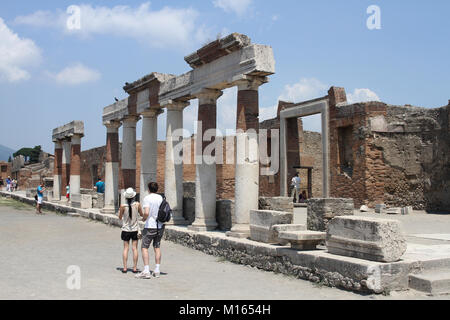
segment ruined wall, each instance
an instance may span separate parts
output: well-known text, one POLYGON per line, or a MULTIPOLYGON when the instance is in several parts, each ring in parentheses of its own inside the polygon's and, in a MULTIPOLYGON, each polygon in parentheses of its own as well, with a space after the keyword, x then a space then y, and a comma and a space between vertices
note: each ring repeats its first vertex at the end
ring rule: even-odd
POLYGON ((436 109, 430 109, 407 106, 393 106, 378 102, 370 102, 347 105, 342 105, 342 88, 331 88, 330 93, 330 157, 331 197, 353 198, 357 207, 364 204, 372 207, 379 203, 385 203, 390 206, 413 206, 416 210, 450 211, 450 159, 449 106, 436 109), (332 95, 341 97, 333 101, 332 95), (349 150, 353 157, 348 161, 349 150))
POLYGON ((383 159, 386 176, 384 187, 384 203, 393 206, 412 206, 416 209, 435 211, 450 211, 450 159, 449 106, 436 109, 429 109, 407 106, 403 107, 395 106, 387 106, 386 117, 371 118, 370 129, 372 134, 367 140, 368 150, 377 150, 378 156, 383 159))
MULTIPOLYGON (((312 158, 313 160, 312 184, 312 196, 315 198, 320 198, 323 196, 322 175, 323 168, 322 157, 322 136, 319 132, 315 132, 303 131, 303 138, 302 149, 301 154, 312 158)), ((301 170, 301 176, 302 182, 301 186, 302 190, 307 190, 307 170, 301 170)))

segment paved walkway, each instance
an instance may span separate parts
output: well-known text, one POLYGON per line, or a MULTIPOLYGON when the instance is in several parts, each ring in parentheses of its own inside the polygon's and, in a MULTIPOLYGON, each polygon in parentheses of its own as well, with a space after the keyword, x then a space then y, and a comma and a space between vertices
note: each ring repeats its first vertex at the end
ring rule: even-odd
POLYGON ((0 240, 2 244, 0 250, 3 266, 0 276, 0 299, 179 299, 187 300, 196 299, 262 300, 271 299, 318 299, 415 299, 430 298, 414 292, 393 293, 391 297, 377 296, 373 295, 365 296, 327 287, 320 287, 309 282, 230 263, 194 250, 163 241, 163 251, 162 278, 147 280, 137 280, 132 273, 124 275, 116 269, 121 267, 121 250, 120 229, 106 226, 103 224, 80 218, 75 218, 49 213, 43 216, 36 216, 32 209, 19 210, 8 206, 0 206, 0 240), (81 273, 81 290, 68 290, 66 283, 69 276, 66 272, 68 267, 73 265, 79 266, 81 273))

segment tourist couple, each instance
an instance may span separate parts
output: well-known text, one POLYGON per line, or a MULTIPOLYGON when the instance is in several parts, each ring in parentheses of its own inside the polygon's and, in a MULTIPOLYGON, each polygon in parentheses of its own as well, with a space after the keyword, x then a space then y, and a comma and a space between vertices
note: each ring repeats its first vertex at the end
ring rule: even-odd
POLYGON ((123 258, 123 263, 124 267, 122 272, 127 273, 128 269, 127 264, 130 240, 132 241, 133 261, 133 273, 137 274, 135 278, 146 279, 151 279, 152 275, 149 268, 149 254, 148 250, 153 241, 155 256, 155 260, 156 266, 152 276, 158 278, 160 275, 161 254, 160 245, 164 232, 165 227, 163 223, 157 221, 158 213, 164 198, 158 194, 158 184, 153 182, 148 184, 149 195, 144 198, 143 205, 136 201, 136 193, 131 187, 124 192, 125 202, 120 208, 119 217, 123 222, 122 232, 121 237, 124 243, 123 258), (144 265, 144 271, 138 274, 137 266, 138 260, 138 242, 141 237, 142 243, 142 253, 144 265), (146 225, 140 236, 139 220, 138 216, 141 216, 146 225))

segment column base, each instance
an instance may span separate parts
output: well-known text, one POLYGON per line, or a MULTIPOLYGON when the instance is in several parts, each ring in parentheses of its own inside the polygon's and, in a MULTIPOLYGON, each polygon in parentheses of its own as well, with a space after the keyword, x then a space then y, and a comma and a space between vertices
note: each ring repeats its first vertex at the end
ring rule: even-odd
POLYGON ((247 224, 238 224, 240 225, 235 225, 231 230, 231 231, 226 232, 226 236, 231 237, 243 239, 244 238, 249 238, 250 236, 250 226, 247 224))
POLYGON ((116 214, 116 209, 112 207, 106 207, 102 209, 99 211, 103 214, 116 214))
POLYGON ((181 226, 185 226, 189 225, 189 221, 188 221, 178 212, 172 212, 172 218, 170 222, 166 223, 168 225, 173 225, 177 226, 177 225, 181 226))
POLYGON ((217 229, 218 225, 217 223, 204 223, 206 222, 197 223, 193 222, 195 223, 188 227, 188 230, 192 231, 201 232, 214 231, 217 229))

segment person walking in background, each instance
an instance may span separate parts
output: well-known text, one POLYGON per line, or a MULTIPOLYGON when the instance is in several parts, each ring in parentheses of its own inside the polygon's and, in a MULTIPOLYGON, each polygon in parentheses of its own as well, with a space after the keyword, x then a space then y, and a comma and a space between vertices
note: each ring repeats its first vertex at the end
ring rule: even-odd
POLYGON ((66 187, 66 197, 68 203, 70 200, 70 185, 69 183, 66 187))
POLYGON ((125 204, 121 205, 119 212, 119 219, 123 221, 122 229, 121 238, 124 244, 123 255, 123 262, 124 268, 122 269, 122 273, 128 273, 128 259, 130 239, 132 241, 133 263, 133 273, 138 273, 137 267, 138 259, 138 252, 139 230, 139 216, 143 216, 142 208, 139 202, 135 201, 136 193, 133 189, 134 188, 130 188, 125 191, 124 196, 126 200, 125 204))
POLYGON ((102 180, 101 176, 98 180, 99 181, 95 184, 94 188, 98 194, 99 193, 104 194, 105 192, 105 184, 102 180))
POLYGON ((157 193, 158 191, 158 184, 154 182, 148 184, 148 187, 150 194, 144 198, 143 204, 144 212, 143 220, 145 221, 145 227, 142 233, 142 254, 144 265, 144 271, 136 276, 137 278, 144 279, 151 279, 151 274, 149 268, 149 254, 148 250, 152 242, 155 254, 155 269, 153 274, 157 279, 160 275, 161 253, 160 247, 165 228, 164 224, 157 221, 159 210, 163 201, 163 197, 157 193))
POLYGON ((42 214, 41 209, 41 208, 43 201, 43 193, 46 189, 44 188, 42 184, 40 184, 37 188, 36 211, 37 214, 42 214))
POLYGON ((6 190, 7 192, 11 192, 11 179, 8 175, 8 178, 6 180, 6 190))
POLYGON ((296 203, 298 199, 299 201, 300 190, 301 180, 298 173, 292 178, 291 185, 292 188, 291 197, 293 197, 293 202, 296 203))

